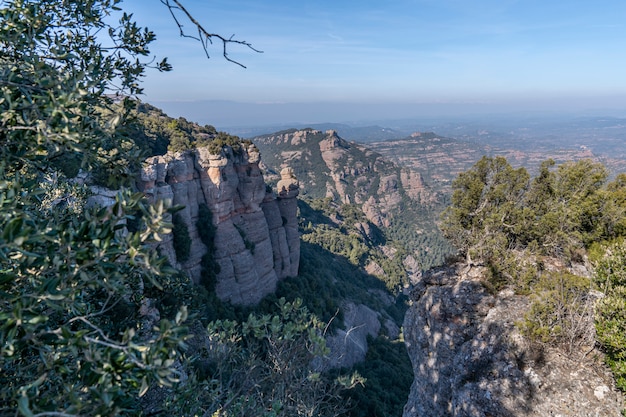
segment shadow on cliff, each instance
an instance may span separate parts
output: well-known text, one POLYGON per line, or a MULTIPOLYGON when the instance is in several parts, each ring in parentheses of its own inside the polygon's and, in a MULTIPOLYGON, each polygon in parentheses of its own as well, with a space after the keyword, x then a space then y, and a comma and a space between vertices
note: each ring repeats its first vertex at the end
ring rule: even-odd
POLYGON ((523 372, 524 354, 511 343, 511 334, 517 314, 513 299, 497 299, 490 295, 477 280, 459 279, 454 268, 443 267, 425 273, 420 286, 412 292, 413 305, 407 313, 404 324, 407 346, 413 365, 415 378, 408 403, 403 416, 508 417, 527 415, 530 411, 533 400, 533 389, 529 376, 523 372))

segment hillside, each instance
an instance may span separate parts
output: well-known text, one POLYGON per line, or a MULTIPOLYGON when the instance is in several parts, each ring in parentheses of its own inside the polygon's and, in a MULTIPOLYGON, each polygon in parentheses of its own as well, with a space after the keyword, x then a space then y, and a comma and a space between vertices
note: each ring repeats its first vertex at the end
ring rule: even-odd
MULTIPOLYGON (((347 395, 362 416, 373 412, 400 416, 411 381, 410 365, 403 344, 397 340, 405 309, 404 298, 397 296, 408 283, 408 268, 413 274, 419 272, 416 259, 391 245, 384 233, 353 204, 334 204, 328 199, 304 200, 295 198, 305 190, 304 182, 298 182, 290 169, 281 169, 270 182, 258 169, 264 164, 256 144, 182 119, 172 119, 150 105, 141 105, 136 128, 143 148, 152 149, 152 143, 147 138, 166 143, 170 151, 164 155, 148 158, 143 165, 137 186, 153 201, 170 198, 180 209, 174 216, 173 234, 164 237, 157 249, 194 281, 200 292, 191 298, 197 305, 195 313, 205 321, 236 317, 237 322, 244 322, 247 314, 268 314, 274 312, 283 299, 291 303, 300 303, 326 326, 324 333, 327 352, 314 360, 315 370, 323 371, 326 382, 331 374, 341 367, 347 376, 352 369, 359 372, 370 382, 347 395), (374 364, 393 371, 402 382, 385 394, 379 393, 383 375, 374 364), (182 242, 187 242, 188 251, 181 250, 182 242)), ((203 332, 194 332, 195 343, 205 343, 203 332)), ((317 155, 321 161, 328 159, 327 152, 317 155)), ((341 147, 348 145, 337 137, 341 147)), ((197 348, 192 348, 187 354, 194 354, 197 348)))
POLYGON ((333 131, 289 131, 266 138, 275 166, 263 169, 258 147, 250 141, 182 118, 173 119, 153 107, 132 100, 143 92, 140 83, 146 69, 171 70, 166 60, 154 60, 148 46, 156 37, 109 1, 3 1, 0 33, 2 99, 0 103, 0 372, 0 416, 158 416, 333 417, 422 416, 619 415, 626 383, 626 174, 609 183, 605 167, 590 160, 558 165, 545 160, 534 179, 525 169, 513 169, 504 158, 484 158, 457 178, 439 233, 434 222, 443 202, 418 172, 400 166, 371 149, 343 140, 333 131), (465 261, 422 272, 448 251, 442 233, 453 242, 465 261), (312 197, 297 198, 301 189, 312 197), (264 172, 276 176, 268 184, 264 172))
POLYGON ((442 198, 427 185, 419 171, 401 166, 366 146, 344 140, 333 130, 323 132, 313 129, 297 130, 293 129, 257 137, 252 139, 261 151, 268 180, 276 181, 278 172, 285 167, 290 167, 299 181, 303 198, 315 199, 327 198, 339 205, 352 204, 362 211, 370 222, 384 230, 387 236, 400 244, 418 260, 422 270, 441 263, 450 250, 435 224, 438 214, 441 210, 442 198))

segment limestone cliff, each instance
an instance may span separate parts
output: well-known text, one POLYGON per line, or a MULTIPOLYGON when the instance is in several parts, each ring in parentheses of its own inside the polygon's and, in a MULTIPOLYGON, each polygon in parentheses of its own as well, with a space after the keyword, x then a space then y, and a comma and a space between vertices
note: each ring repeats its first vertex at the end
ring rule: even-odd
POLYGON ((405 342, 412 362, 415 377, 403 417, 469 416, 474 417, 501 416, 609 416, 618 417, 623 406, 622 397, 616 390, 610 373, 598 358, 599 352, 592 350, 567 354, 556 348, 537 349, 530 346, 520 334, 515 325, 529 307, 529 298, 506 290, 496 295, 489 294, 480 282, 485 268, 468 268, 460 265, 428 271, 416 282, 411 295, 413 303, 405 316, 404 327, 405 342))
POLYGON ((181 263, 176 257, 172 235, 165 236, 159 248, 172 264, 184 271, 198 284, 201 276, 201 258, 208 250, 201 240, 198 230, 199 208, 203 203, 210 209, 215 229, 215 259, 219 267, 216 285, 216 294, 222 299, 237 304, 253 304, 275 290, 278 280, 298 273, 300 250, 300 243, 298 234, 297 207, 298 184, 291 172, 287 171, 279 184, 278 195, 266 188, 263 176, 259 168, 260 155, 254 144, 245 147, 235 150, 230 147, 224 147, 219 154, 211 154, 208 148, 200 148, 182 153, 169 154, 149 158, 142 169, 139 187, 151 200, 170 200, 173 205, 184 206, 178 214, 187 226, 191 243, 190 257, 181 263))

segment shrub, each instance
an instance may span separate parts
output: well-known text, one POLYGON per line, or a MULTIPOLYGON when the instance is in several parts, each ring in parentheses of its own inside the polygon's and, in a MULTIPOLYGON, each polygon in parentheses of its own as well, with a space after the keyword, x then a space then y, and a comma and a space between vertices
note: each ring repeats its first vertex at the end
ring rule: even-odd
POLYGON ((596 264, 596 282, 605 293, 605 297, 598 302, 596 314, 596 326, 597 338, 606 354, 606 361, 614 373, 617 385, 621 390, 626 391, 626 249, 623 239, 613 243, 606 248, 604 256, 596 264))
POLYGON ((184 262, 189 259, 191 247, 191 237, 190 239, 188 228, 183 218, 177 213, 175 213, 172 218, 173 226, 173 244, 178 262, 184 262))
POLYGON ((201 345, 196 347, 192 353, 194 369, 190 369, 190 381, 175 392, 170 401, 169 413, 174 415, 283 416, 341 416, 349 407, 349 403, 341 396, 342 392, 362 383, 363 379, 357 374, 330 378, 313 370, 311 363, 314 359, 328 353, 322 334, 324 325, 303 306, 300 300, 289 302, 280 298, 275 305, 276 313, 268 314, 251 313, 244 321, 219 320, 209 324, 201 345))
POLYGON ((410 360, 403 342, 399 341, 392 342, 383 337, 375 338, 368 337, 368 351, 364 362, 358 364, 353 368, 367 381, 361 386, 357 386, 352 390, 346 391, 345 396, 351 399, 356 406, 347 415, 356 417, 395 416, 401 416, 403 408, 407 401, 411 385, 414 377, 410 360), (393 381, 392 385, 388 381, 393 381))
POLYGON ((255 243, 249 240, 245 232, 241 227, 241 226, 234 224, 234 226, 237 230, 243 241, 246 249, 252 254, 254 255, 255 247, 255 243))
POLYGON ((220 266, 214 259, 215 247, 214 240, 216 232, 216 228, 213 222, 213 216, 207 205, 203 203, 198 206, 198 219, 196 225, 201 240, 208 250, 202 258, 201 263, 201 278, 200 283, 210 292, 214 291, 216 282, 216 278, 220 271, 220 266))
POLYGON ((521 331, 534 342, 562 346, 569 352, 573 352, 576 347, 593 345, 594 334, 590 330, 593 317, 593 303, 589 296, 589 292, 591 283, 589 279, 568 273, 550 273, 542 275, 534 289, 535 293, 532 304, 523 321, 517 324, 521 331))

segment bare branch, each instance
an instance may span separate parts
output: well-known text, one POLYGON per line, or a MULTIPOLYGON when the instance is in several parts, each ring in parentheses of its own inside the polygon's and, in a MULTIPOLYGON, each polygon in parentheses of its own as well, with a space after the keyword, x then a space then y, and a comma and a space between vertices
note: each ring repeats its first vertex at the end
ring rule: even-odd
POLYGON ((179 29, 180 36, 196 40, 201 43, 207 57, 210 58, 208 47, 213 44, 213 39, 217 39, 222 42, 224 59, 245 69, 247 67, 235 60, 231 59, 228 55, 228 44, 234 44, 243 45, 255 52, 260 53, 264 52, 254 48, 250 42, 234 39, 234 34, 228 38, 218 34, 208 32, 178 0, 160 0, 168 9, 179 29), (190 22, 196 26, 198 32, 198 36, 190 35, 184 31, 182 23, 176 15, 175 10, 178 10, 184 14, 190 22))

